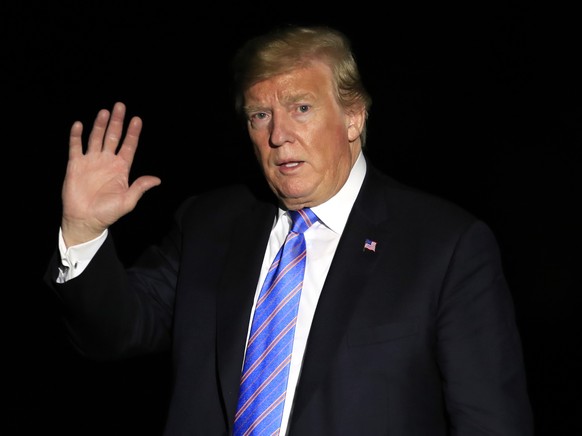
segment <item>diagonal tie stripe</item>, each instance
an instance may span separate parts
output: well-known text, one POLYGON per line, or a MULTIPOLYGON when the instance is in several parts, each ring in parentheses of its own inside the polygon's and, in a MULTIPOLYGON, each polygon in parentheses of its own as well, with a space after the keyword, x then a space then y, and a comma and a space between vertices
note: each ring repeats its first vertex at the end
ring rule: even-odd
POLYGON ((239 398, 233 434, 237 436, 273 435, 279 432, 285 399, 297 314, 304 276, 306 253, 305 242, 303 233, 318 219, 309 208, 298 211, 289 211, 293 224, 285 242, 277 254, 268 272, 257 302, 246 353, 240 385, 239 398))

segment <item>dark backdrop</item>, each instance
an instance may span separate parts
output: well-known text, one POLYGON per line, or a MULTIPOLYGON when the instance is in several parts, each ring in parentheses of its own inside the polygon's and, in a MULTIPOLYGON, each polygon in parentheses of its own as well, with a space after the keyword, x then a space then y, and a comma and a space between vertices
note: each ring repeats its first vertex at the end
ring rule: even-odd
POLYGON ((369 120, 369 153, 374 163, 400 180, 455 201, 489 222, 499 240, 521 330, 538 435, 572 434, 580 430, 579 327, 576 318, 582 289, 574 274, 577 270, 580 190, 577 186, 582 136, 580 24, 573 9, 517 1, 439 6, 414 5, 320 4, 275 6, 271 3, 244 3, 234 8, 223 4, 177 7, 168 2, 147 6, 134 2, 83 2, 4 5, 0 20, 3 110, 2 139, 4 234, 8 235, 4 256, 3 308, 6 339, 3 343, 3 406, 2 435, 26 435, 48 432, 63 435, 160 435, 168 396, 169 364, 165 355, 114 363, 94 363, 79 357, 66 340, 51 296, 41 280, 48 260, 56 246, 60 212, 60 189, 66 163, 68 131, 74 120, 84 121, 87 133, 98 110, 123 100, 130 115, 141 115, 145 124, 132 175, 153 174, 162 177, 162 185, 147 193, 133 213, 123 218, 113 229, 123 258, 128 262, 165 231, 175 207, 187 195, 253 176, 257 171, 244 130, 235 120, 231 100, 228 62, 243 39, 283 22, 334 24, 352 38, 365 82, 374 99, 369 120))

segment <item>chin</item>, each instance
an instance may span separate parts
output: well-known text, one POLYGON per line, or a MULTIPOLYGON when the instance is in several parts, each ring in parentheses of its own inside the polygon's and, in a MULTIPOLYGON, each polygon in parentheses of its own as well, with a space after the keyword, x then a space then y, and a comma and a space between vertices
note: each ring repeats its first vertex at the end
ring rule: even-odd
POLYGON ((296 210, 312 206, 316 204, 311 197, 307 196, 279 196, 281 201, 287 209, 292 210, 296 210))
POLYGON ((288 183, 272 185, 272 187, 278 198, 290 209, 298 209, 314 202, 317 188, 318 187, 311 184, 306 184, 304 181, 300 180, 293 181, 287 180, 288 183))

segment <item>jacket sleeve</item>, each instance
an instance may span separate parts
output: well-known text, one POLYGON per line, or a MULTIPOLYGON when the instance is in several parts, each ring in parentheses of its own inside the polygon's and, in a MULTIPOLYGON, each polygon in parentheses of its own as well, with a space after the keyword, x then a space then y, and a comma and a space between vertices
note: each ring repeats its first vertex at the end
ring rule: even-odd
POLYGON ((503 272, 498 245, 491 230, 481 222, 475 222, 460 236, 450 262, 440 297, 437 319, 438 343, 438 359, 444 379, 444 389, 452 435, 475 436, 483 435, 524 436, 533 436, 533 423, 526 383, 526 377, 520 338, 515 318, 513 300, 503 272))
POLYGON ((171 323, 179 254, 176 230, 159 246, 152 246, 141 256, 136 265, 128 269, 119 260, 111 232, 83 273, 77 277, 61 284, 56 282, 59 259, 58 252, 53 255, 43 280, 55 292, 66 330, 73 345, 83 355, 94 360, 108 360, 124 358, 152 352, 165 351, 169 348, 171 323))

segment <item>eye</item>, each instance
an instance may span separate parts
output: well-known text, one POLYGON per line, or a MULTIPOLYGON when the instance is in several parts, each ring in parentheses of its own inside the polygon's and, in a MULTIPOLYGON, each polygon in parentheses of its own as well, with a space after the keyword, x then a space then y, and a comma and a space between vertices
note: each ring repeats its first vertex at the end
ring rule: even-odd
POLYGON ((268 114, 264 112, 258 112, 256 113, 250 114, 250 119, 253 120, 262 120, 266 118, 267 118, 268 114))
POLYGON ((269 122, 271 114, 268 112, 261 111, 257 112, 248 113, 248 121, 249 125, 253 127, 254 129, 263 128, 267 126, 269 122))
POLYGON ((305 113, 309 111, 310 110, 310 106, 306 104, 298 106, 298 111, 302 113, 305 113))

